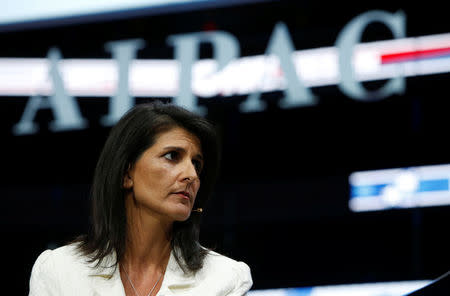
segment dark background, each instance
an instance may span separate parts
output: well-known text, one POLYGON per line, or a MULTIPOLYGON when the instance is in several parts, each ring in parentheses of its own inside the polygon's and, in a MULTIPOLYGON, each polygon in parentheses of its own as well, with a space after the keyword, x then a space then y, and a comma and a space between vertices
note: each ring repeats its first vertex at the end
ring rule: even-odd
MULTIPOLYGON (((448 232, 449 206, 362 213, 352 213, 348 208, 349 189, 348 176, 352 171, 410 166, 450 163, 450 145, 448 140, 449 74, 407 78, 406 92, 377 102, 358 102, 343 95, 336 86, 312 88, 319 101, 317 106, 280 110, 275 103, 284 95, 280 92, 267 93, 262 96, 269 104, 265 112, 243 114, 238 112, 238 105, 245 97, 199 99, 199 103, 208 107, 208 118, 217 124, 223 143, 223 158, 220 176, 213 198, 205 212, 201 239, 203 244, 250 265, 256 289, 386 281, 432 279, 449 270, 450 262, 448 232)), ((43 250, 62 245, 87 229, 89 191, 94 167, 109 130, 99 125, 99 118, 108 112, 107 98, 78 98, 77 102, 90 127, 80 131, 52 133, 47 130, 47 123, 52 117, 51 111, 39 111, 36 121, 41 124, 39 133, 31 136, 12 136, 11 127, 20 120, 28 97, 0 97, 1 164, 0 193, 2 200, 1 229, 4 279, 17 295, 27 294, 29 276, 35 259, 43 250)), ((366 1, 362 4, 322 1, 267 1, 257 3, 135 17, 65 25, 43 24, 0 32, 0 57, 46 57, 49 47, 58 46, 64 58, 111 58, 104 48, 105 42, 122 39, 141 38, 146 40, 147 46, 138 52, 138 58, 173 58, 173 49, 165 43, 169 35, 215 29, 228 31, 239 39, 242 56, 263 54, 275 24, 280 20, 286 23, 297 50, 334 45, 338 32, 354 17, 373 8, 393 12, 402 9, 407 17, 407 37, 450 32, 447 11, 431 3, 402 3, 398 1, 366 1)), ((365 32, 364 42, 391 38, 389 31, 382 25, 372 25, 365 32)), ((201 58, 211 57, 211 47, 202 46, 201 58)), ((136 103, 150 101, 155 98, 137 98, 136 103)))

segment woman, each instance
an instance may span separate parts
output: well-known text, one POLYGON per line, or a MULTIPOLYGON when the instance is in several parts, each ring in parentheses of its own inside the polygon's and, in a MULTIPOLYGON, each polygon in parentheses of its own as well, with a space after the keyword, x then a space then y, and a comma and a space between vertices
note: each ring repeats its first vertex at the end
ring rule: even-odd
POLYGON ((30 295, 124 295, 128 296, 181 295, 243 295, 251 288, 252 280, 248 266, 204 248, 198 242, 201 213, 209 195, 217 172, 219 157, 217 139, 214 128, 204 119, 173 104, 139 104, 132 109, 113 127, 100 156, 95 172, 92 193, 92 226, 89 232, 72 243, 52 251, 45 250, 35 262, 30 279, 30 295))

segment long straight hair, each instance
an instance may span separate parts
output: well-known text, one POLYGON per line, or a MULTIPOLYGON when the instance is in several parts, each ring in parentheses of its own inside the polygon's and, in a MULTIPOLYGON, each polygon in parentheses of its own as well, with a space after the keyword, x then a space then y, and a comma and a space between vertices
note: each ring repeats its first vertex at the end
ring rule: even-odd
MULTIPOLYGON (((148 104, 139 104, 126 113, 111 130, 100 156, 95 170, 91 193, 91 207, 90 228, 87 234, 79 237, 75 241, 81 254, 88 257, 89 262, 96 262, 95 266, 100 266, 105 258, 112 254, 116 254, 115 268, 123 258, 126 246, 126 231, 125 190, 123 186, 123 179, 128 168, 133 166, 145 150, 153 145, 157 135, 176 127, 184 128, 200 139, 204 161, 204 167, 200 175, 201 184, 193 208, 203 208, 207 202, 217 176, 220 156, 218 138, 215 130, 212 124, 204 118, 175 105, 157 102, 148 104)), ((195 272, 201 268, 207 252, 199 243, 201 213, 193 212, 186 221, 174 223, 172 232, 171 245, 176 260, 185 272, 195 272)))

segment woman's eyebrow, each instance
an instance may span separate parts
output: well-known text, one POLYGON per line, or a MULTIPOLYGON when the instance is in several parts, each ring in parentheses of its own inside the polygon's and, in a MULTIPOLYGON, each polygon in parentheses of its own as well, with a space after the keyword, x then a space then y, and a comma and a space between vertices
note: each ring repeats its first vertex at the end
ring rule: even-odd
POLYGON ((162 149, 164 150, 173 150, 183 152, 187 151, 183 148, 178 146, 167 146, 162 149))

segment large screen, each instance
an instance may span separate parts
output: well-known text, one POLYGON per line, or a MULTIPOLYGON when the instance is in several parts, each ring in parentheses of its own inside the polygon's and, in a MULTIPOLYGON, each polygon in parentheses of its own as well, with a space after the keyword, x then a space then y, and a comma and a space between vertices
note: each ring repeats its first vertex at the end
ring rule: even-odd
POLYGON ((29 0, 19 0, 15 1, 9 1, 0 4, 0 31, 5 30, 36 26, 43 26, 64 24, 71 23, 80 23, 93 20, 125 18, 142 15, 150 15, 170 12, 192 10, 253 2, 260 2, 265 0, 245 0, 235 1, 213 0, 103 0, 91 1, 87 0, 73 1, 65 1, 43 0, 39 1, 29 0))

